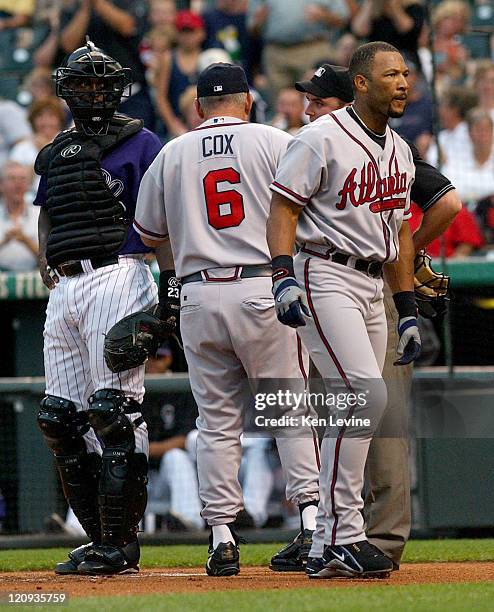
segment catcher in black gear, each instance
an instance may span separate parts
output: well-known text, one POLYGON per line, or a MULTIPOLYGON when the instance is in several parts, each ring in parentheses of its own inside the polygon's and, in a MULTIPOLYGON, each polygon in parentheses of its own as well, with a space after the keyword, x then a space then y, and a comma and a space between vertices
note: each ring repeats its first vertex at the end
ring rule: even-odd
POLYGON ((131 82, 130 71, 88 40, 86 45, 69 54, 55 73, 56 94, 66 101, 74 118, 75 128, 61 132, 37 157, 35 168, 41 179, 34 204, 40 206, 39 225, 39 268, 44 283, 50 290, 44 336, 46 395, 41 404, 38 423, 47 444, 54 454, 65 496, 91 542, 70 552, 68 561, 56 565, 57 574, 113 574, 138 570, 140 555, 137 531, 146 506, 148 457, 147 427, 140 413, 144 391, 144 368, 140 366, 117 376, 106 366, 103 357, 104 338, 113 324, 134 312, 156 305, 157 287, 143 256, 149 251, 132 227, 137 195, 142 176, 161 148, 159 137, 144 128, 142 122, 117 113, 117 109, 131 82))

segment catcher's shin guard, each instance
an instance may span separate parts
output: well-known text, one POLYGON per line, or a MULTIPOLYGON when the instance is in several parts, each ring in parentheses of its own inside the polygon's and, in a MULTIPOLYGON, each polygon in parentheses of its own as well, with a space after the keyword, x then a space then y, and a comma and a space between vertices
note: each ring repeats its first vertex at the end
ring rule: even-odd
POLYGON ((87 453, 86 446, 82 435, 89 430, 86 413, 77 411, 73 402, 59 397, 48 395, 41 402, 37 421, 49 448, 53 451, 60 476, 64 493, 67 500, 88 536, 93 542, 97 543, 101 541, 101 533, 98 503, 98 491, 101 468, 101 459, 97 453, 87 453))
POLYGON ((138 525, 144 513, 147 500, 147 474, 148 464, 146 455, 142 453, 135 453, 135 440, 133 428, 142 418, 132 424, 124 412, 138 412, 140 408, 138 404, 129 400, 134 405, 129 407, 129 401, 121 390, 104 389, 95 392, 89 399, 89 422, 105 446, 102 458, 102 470, 99 489, 99 504, 102 532, 102 543, 122 547, 136 540, 138 525))

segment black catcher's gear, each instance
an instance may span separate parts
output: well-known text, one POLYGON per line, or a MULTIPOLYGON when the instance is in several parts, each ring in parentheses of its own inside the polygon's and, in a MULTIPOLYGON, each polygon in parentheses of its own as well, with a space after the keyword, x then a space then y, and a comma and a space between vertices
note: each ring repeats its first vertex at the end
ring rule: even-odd
POLYGON ((140 366, 151 356, 155 355, 160 344, 174 332, 176 325, 174 317, 169 317, 167 321, 163 321, 160 317, 161 313, 160 306, 158 305, 150 309, 131 314, 117 322, 109 331, 105 338, 104 349, 104 356, 106 364, 111 371, 116 373, 140 366))
POLYGON ((35 170, 39 175, 45 174, 47 178, 47 201, 46 208, 51 223, 46 252, 48 265, 53 268, 68 261, 104 257, 118 253, 126 238, 130 221, 123 205, 110 189, 101 168, 101 158, 124 141, 142 129, 142 122, 118 114, 112 119, 107 135, 90 138, 73 129, 60 133, 53 142, 40 151, 35 163, 35 170))
POLYGON ((93 545, 92 541, 91 543, 82 545, 68 553, 68 560, 58 563, 55 568, 55 573, 60 575, 79 574, 78 567, 84 560, 86 555, 93 545))
POLYGON ((125 91, 132 82, 130 69, 122 67, 116 60, 94 45, 88 38, 86 45, 75 50, 64 59, 62 65, 55 71, 56 94, 67 102, 75 121, 77 127, 89 135, 105 134, 107 130, 111 119, 116 110, 125 91))
POLYGON ((77 412, 76 407, 71 401, 59 397, 48 395, 41 402, 38 417, 38 424, 49 448, 53 451, 60 476, 65 496, 88 536, 92 541, 97 543, 101 541, 100 520, 97 495, 101 469, 101 459, 97 453, 87 453, 86 447, 83 436, 89 429, 86 413, 81 411, 77 412))
POLYGON ((78 567, 78 573, 82 574, 97 575, 111 575, 125 573, 134 573, 139 572, 140 547, 137 539, 123 547, 105 544, 94 546, 86 553, 85 558, 78 567))
POLYGON ((160 272, 159 287, 159 304, 150 309, 132 314, 117 322, 110 330, 105 338, 104 355, 105 361, 109 369, 115 373, 121 372, 144 364, 147 359, 155 355, 160 344, 175 332, 179 318, 181 285, 173 270, 169 270, 160 272))
POLYGON ((144 513, 147 500, 147 471, 148 467, 146 455, 142 453, 135 453, 135 443, 134 428, 144 423, 141 415, 132 424, 126 414, 140 413, 140 406, 135 400, 127 399, 122 391, 114 389, 103 389, 95 392, 88 400, 89 405, 88 414, 89 422, 103 443, 102 470, 99 489, 99 504, 103 544, 109 544, 119 547, 123 547, 136 540, 138 525, 144 513))

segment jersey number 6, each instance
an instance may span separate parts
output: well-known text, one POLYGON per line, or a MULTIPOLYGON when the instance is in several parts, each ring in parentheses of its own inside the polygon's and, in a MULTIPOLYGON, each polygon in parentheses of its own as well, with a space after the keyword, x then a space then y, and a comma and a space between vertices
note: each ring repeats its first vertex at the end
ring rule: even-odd
POLYGON ((204 177, 203 182, 209 224, 217 230, 238 226, 244 220, 245 216, 243 197, 238 191, 232 189, 223 191, 218 191, 218 184, 224 182, 232 184, 237 184, 241 183, 240 174, 232 167, 211 171, 204 177))

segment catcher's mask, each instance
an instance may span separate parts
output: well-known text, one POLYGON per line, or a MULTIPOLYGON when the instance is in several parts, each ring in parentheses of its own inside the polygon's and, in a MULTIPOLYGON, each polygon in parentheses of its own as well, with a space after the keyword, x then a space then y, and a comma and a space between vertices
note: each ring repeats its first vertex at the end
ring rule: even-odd
POLYGON ((75 50, 65 58, 62 64, 55 72, 56 94, 67 102, 78 128, 82 129, 88 135, 106 134, 111 120, 119 104, 122 97, 130 95, 131 75, 131 69, 123 68, 116 60, 97 47, 87 38, 86 45, 75 50))

